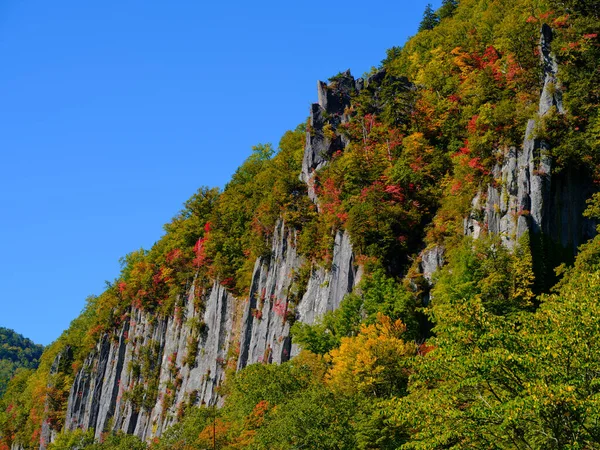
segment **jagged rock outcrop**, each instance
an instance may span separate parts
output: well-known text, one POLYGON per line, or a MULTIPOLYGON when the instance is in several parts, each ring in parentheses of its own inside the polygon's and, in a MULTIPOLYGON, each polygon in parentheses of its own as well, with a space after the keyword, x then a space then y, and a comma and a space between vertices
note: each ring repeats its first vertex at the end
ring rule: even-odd
POLYGON ((289 359, 291 351, 290 326, 290 321, 295 314, 292 289, 301 289, 297 284, 298 270, 303 262, 296 251, 295 233, 287 228, 282 220, 276 227, 274 235, 271 256, 264 258, 259 258, 255 264, 248 300, 245 305, 240 336, 240 352, 237 364, 238 369, 256 362, 271 362, 280 363, 289 359))
POLYGON ((434 285, 434 281, 433 277, 434 273, 444 265, 445 259, 445 247, 442 245, 433 245, 423 250, 418 257, 418 272, 422 275, 424 282, 419 285, 415 283, 411 284, 416 291, 420 289, 423 305, 428 305, 432 299, 431 292, 434 285))
MULTIPOLYGON (((551 48, 552 30, 546 23, 541 28, 539 45, 543 72, 543 82, 536 119, 528 120, 522 149, 512 147, 504 150, 499 162, 493 169, 494 183, 490 184, 473 198, 471 212, 464 222, 464 234, 479 238, 483 232, 498 234, 507 248, 514 248, 520 237, 529 231, 539 239, 546 239, 559 246, 572 256, 577 252, 577 248, 596 234, 596 222, 582 216, 587 200, 596 191, 590 175, 568 168, 553 174, 553 163, 548 144, 538 136, 537 123, 553 109, 559 114, 565 113, 558 75, 558 65, 551 48)), ((431 275, 444 264, 444 247, 434 246, 423 251, 420 255, 420 271, 431 286, 431 275)), ((425 291, 425 302, 429 299, 425 291)))
MULTIPOLYGON (((102 337, 77 374, 69 396, 65 426, 66 430, 94 428, 97 438, 104 430, 120 430, 147 439, 158 436, 175 421, 186 404, 218 404, 222 401, 217 390, 224 377, 226 364, 237 352, 237 370, 253 363, 282 363, 299 352, 291 342, 290 325, 295 321, 312 324, 326 312, 336 309, 345 295, 351 292, 361 278, 361 269, 357 266, 348 233, 340 230, 336 233, 331 268, 310 266, 297 251, 297 233, 280 220, 275 228, 270 255, 258 259, 255 263, 248 299, 236 299, 216 282, 200 296, 193 287, 178 310, 170 317, 156 317, 152 313, 133 308, 119 329, 102 337), (235 322, 238 311, 242 320, 235 322)), ((495 182, 473 199, 473 213, 465 221, 465 233, 477 236, 484 230, 502 235, 506 245, 512 247, 520 236, 528 230, 550 236, 565 246, 577 246, 593 232, 593 227, 580 217, 590 182, 566 173, 551 175, 552 161, 545 143, 536 136, 536 120, 530 120, 522 150, 508 149, 494 171, 495 182), (548 211, 559 211, 553 217, 548 211)), ((383 69, 365 80, 355 80, 348 71, 337 76, 329 85, 318 82, 318 103, 312 104, 301 177, 307 184, 310 198, 317 202, 317 193, 314 188, 314 172, 326 165, 330 156, 349 144, 338 128, 349 119, 347 112, 353 94, 369 88, 374 108, 383 108, 385 100, 379 89, 387 74, 383 69)), ((557 65, 550 48, 552 30, 544 26, 540 45, 545 73, 538 114, 541 119, 553 107, 560 113, 564 112, 557 79, 557 65)), ((444 264, 444 247, 431 247, 420 254, 420 268, 425 279, 431 284, 432 273, 444 264)), ((401 91, 409 92, 414 87, 405 79, 394 79, 402 86, 401 91)), ((48 440, 53 439, 53 431, 47 426, 43 431, 48 440)))
POLYGON ((298 315, 296 319, 304 323, 312 324, 326 312, 336 310, 339 306, 341 301, 346 294, 352 292, 353 288, 359 283, 362 276, 362 268, 356 265, 349 234, 345 231, 338 231, 335 238, 331 269, 327 270, 321 267, 313 268, 305 293, 297 309, 298 315))
POLYGON ((83 368, 78 372, 70 392, 65 426, 66 430, 94 428, 97 438, 106 429, 123 431, 145 439, 157 436, 176 419, 177 413, 185 402, 213 404, 218 401, 216 389, 222 381, 230 345, 235 299, 217 282, 207 291, 201 303, 196 302, 193 287, 180 311, 167 318, 156 317, 152 314, 134 308, 120 329, 103 337, 94 350, 86 359, 83 368))
POLYGON ((300 276, 305 260, 296 253, 296 233, 288 228, 280 220, 273 238, 272 253, 270 257, 257 260, 255 265, 249 298, 245 306, 242 326, 238 369, 257 362, 281 363, 298 353, 298 348, 291 343, 290 330, 290 321, 299 321, 311 324, 326 312, 336 309, 345 295, 351 291, 360 279, 361 274, 360 269, 356 266, 351 244, 347 232, 338 232, 335 239, 332 264, 329 270, 319 267, 309 267, 310 273, 307 282, 300 276))
POLYGON ((311 105, 310 115, 306 135, 306 145, 300 177, 308 186, 308 195, 313 202, 317 203, 317 193, 315 187, 315 172, 324 167, 329 159, 335 152, 344 150, 349 145, 349 139, 341 130, 339 126, 349 122, 350 116, 348 110, 352 102, 352 96, 362 91, 368 92, 368 105, 362 105, 368 108, 371 113, 377 114, 382 112, 391 98, 384 95, 384 84, 394 92, 393 96, 395 122, 399 122, 408 117, 413 107, 413 100, 411 94, 415 90, 415 86, 405 77, 398 77, 390 76, 384 67, 368 77, 366 81, 362 78, 354 79, 349 70, 339 74, 331 79, 331 83, 327 84, 321 81, 317 81, 318 102, 311 105))
MULTIPOLYGON (((296 244, 297 232, 286 227, 282 220, 275 227, 270 256, 257 259, 255 264, 249 295, 244 307, 239 347, 238 369, 257 362, 280 363, 286 361, 300 350, 290 340, 290 322, 297 321, 312 324, 326 312, 336 309, 345 295, 351 292, 360 279, 361 271, 356 265, 348 232, 338 231, 335 237, 332 264, 330 270, 320 267, 306 267, 306 261, 297 254, 296 244), (309 269, 308 280, 303 279, 302 272, 309 269)), ((365 86, 362 78, 356 81, 348 70, 335 77, 329 85, 318 81, 318 102, 311 105, 310 126, 307 131, 302 170, 300 178, 307 183, 309 197, 317 204, 317 195, 314 184, 314 172, 327 164, 328 159, 334 152, 344 149, 348 143, 346 137, 338 131, 339 125, 348 121, 346 110, 351 105, 351 95, 365 86)))
POLYGON ((585 201, 593 192, 593 184, 587 174, 567 169, 557 174, 552 173, 553 163, 547 143, 538 137, 535 124, 554 108, 559 115, 565 113, 558 78, 558 64, 551 50, 552 31, 548 25, 543 25, 540 40, 541 61, 544 71, 543 87, 540 96, 537 120, 529 120, 522 149, 508 148, 502 156, 502 161, 493 168, 495 183, 490 185, 473 199, 471 215, 465 220, 465 234, 477 237, 484 231, 500 235, 507 248, 513 248, 520 237, 527 231, 539 236, 544 236, 574 254, 578 246, 595 235, 595 224, 582 216, 585 206, 585 201))
POLYGON ((347 122, 348 118, 345 114, 346 108, 350 106, 352 93, 355 92, 355 81, 349 70, 338 75, 329 85, 321 81, 317 82, 318 96, 318 102, 311 105, 309 124, 306 134, 306 145, 300 177, 308 186, 308 194, 312 201, 316 203, 317 197, 314 187, 314 172, 324 166, 332 154, 339 150, 343 150, 347 144, 346 139, 337 130, 340 124, 347 122))

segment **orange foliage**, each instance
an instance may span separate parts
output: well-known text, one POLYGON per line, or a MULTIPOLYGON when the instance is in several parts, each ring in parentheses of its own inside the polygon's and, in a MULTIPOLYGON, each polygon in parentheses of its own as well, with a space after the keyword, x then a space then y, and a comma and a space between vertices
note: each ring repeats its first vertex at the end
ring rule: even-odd
POLYGON ((231 427, 231 424, 217 417, 214 422, 206 426, 200 433, 198 437, 199 444, 205 446, 205 448, 211 448, 214 441, 219 449, 227 442, 228 433, 231 427))
POLYGON ((435 346, 431 345, 426 342, 423 342, 425 343, 420 344, 418 350, 418 355, 420 356, 424 356, 426 355, 435 349, 435 346))

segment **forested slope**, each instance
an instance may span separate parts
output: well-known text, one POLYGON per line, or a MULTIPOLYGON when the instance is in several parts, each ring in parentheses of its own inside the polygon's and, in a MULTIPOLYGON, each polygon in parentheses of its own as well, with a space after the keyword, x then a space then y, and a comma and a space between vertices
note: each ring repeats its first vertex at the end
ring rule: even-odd
POLYGON ((0 396, 3 394, 10 379, 19 368, 32 369, 36 368, 43 350, 43 346, 35 344, 30 340, 17 333, 12 330, 5 328, 0 328, 0 396))
POLYGON ((312 105, 308 121, 283 136, 276 151, 269 145, 258 145, 222 191, 202 187, 165 228, 165 235, 149 250, 139 250, 124 257, 121 275, 100 296, 89 299, 85 310, 44 354, 37 372, 18 374, 1 400, 0 441, 5 448, 172 448, 419 448, 600 448, 598 389, 600 369, 598 295, 600 241, 595 237, 600 208, 597 185, 600 180, 600 72, 600 8, 596 2, 581 0, 445 0, 440 11, 426 11, 419 33, 402 46, 389 49, 384 62, 360 79, 345 71, 318 85, 318 102, 312 105))

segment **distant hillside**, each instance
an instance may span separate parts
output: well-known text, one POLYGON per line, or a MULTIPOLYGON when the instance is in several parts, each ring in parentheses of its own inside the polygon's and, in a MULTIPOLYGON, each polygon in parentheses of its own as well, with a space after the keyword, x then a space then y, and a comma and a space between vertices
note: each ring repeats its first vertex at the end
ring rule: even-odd
POLYGON ((17 369, 21 367, 34 369, 37 368, 38 363, 44 347, 35 343, 10 329, 0 327, 0 396, 3 394, 8 382, 17 369))

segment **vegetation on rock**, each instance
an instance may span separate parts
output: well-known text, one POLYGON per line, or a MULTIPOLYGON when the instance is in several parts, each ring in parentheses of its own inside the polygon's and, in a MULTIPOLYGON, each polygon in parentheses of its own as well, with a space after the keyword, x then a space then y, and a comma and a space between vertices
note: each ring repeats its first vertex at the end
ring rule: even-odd
MULTIPOLYGON (((336 232, 347 230, 364 275, 357 288, 342 301, 341 306, 310 325, 295 322, 291 328, 295 343, 304 349, 298 356, 280 365, 254 364, 236 373, 231 369, 221 391, 226 401, 221 409, 196 404, 195 397, 179 409, 176 423, 148 446, 154 449, 220 448, 410 449, 461 448, 529 449, 600 449, 599 406, 600 356, 600 237, 582 246, 574 264, 553 267, 563 254, 531 251, 543 240, 531 230, 509 246, 483 227, 478 237, 465 236, 465 218, 473 213, 473 198, 491 185, 506 192, 505 180, 495 178, 508 149, 522 147, 528 120, 536 120, 535 136, 555 163, 552 174, 533 174, 548 179, 561 173, 585 173, 594 183, 600 181, 600 8, 596 2, 583 0, 445 0, 438 11, 426 10, 420 32, 401 47, 390 48, 384 61, 358 88, 344 88, 350 105, 321 129, 326 139, 344 141, 343 149, 322 155, 328 162, 310 176, 318 205, 307 197, 307 186, 299 180, 308 125, 285 133, 276 152, 270 144, 258 145, 222 191, 202 187, 165 229, 166 233, 151 249, 132 252, 123 259, 122 273, 100 296, 89 299, 83 313, 41 357, 39 370, 18 370, 0 401, 0 450, 16 443, 27 449, 38 447, 43 422, 61 430, 70 386, 86 355, 102 337, 110 336, 138 310, 182 320, 183 296, 193 292, 195 307, 201 309, 214 279, 241 300, 247 296, 256 259, 271 257, 271 239, 280 220, 293 232, 294 243, 304 262, 298 276, 304 284, 313 265, 331 266, 336 232), (563 97, 564 114, 555 105, 540 119, 538 112, 544 69, 540 56, 540 29, 544 23, 551 27, 560 83, 549 87, 563 97), (419 267, 420 252, 429 247, 445 248, 445 265, 433 275, 433 286, 419 267), (557 285, 549 290, 545 281, 556 271, 557 285), (51 368, 58 355, 67 363, 51 368)), ((143 448, 147 445, 129 436, 106 432, 104 442, 95 442, 90 430, 60 434, 50 448, 143 448)), ((158 396, 155 354, 147 351, 145 361, 132 362, 131 370, 147 382, 144 389, 127 393, 138 408, 152 407, 158 396)), ((187 345, 197 353, 203 324, 197 323, 187 345)), ((600 218, 598 195, 592 198, 587 216, 600 218)), ((346 80, 341 73, 325 88, 333 92, 346 80)), ((513 220, 530 215, 521 207, 513 220)))

